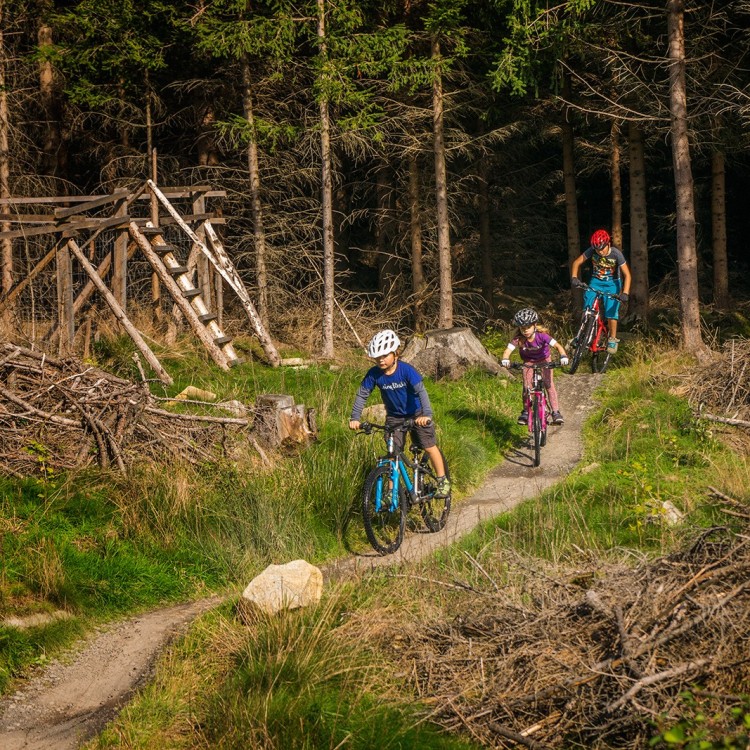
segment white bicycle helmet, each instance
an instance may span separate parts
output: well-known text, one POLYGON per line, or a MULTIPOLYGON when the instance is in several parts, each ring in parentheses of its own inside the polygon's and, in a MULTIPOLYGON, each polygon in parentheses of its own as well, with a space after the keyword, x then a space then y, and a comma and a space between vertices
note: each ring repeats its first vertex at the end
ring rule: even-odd
POLYGON ((374 359, 388 354, 397 350, 401 343, 395 332, 389 329, 385 329, 375 334, 367 346, 367 356, 374 359))
POLYGON ((512 321, 513 325, 522 328, 537 324, 539 320, 539 317, 535 310, 528 308, 523 308, 514 314, 512 321))

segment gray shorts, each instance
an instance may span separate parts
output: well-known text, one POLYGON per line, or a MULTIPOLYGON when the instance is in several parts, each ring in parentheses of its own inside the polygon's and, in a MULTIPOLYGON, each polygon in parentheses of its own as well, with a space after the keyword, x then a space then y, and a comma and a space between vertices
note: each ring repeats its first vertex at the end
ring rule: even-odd
MULTIPOLYGON (((434 420, 428 426, 414 426, 409 432, 413 443, 424 449, 427 449, 436 446, 436 434, 434 420)), ((398 452, 403 450, 405 438, 405 432, 398 430, 394 433, 394 449, 398 452)), ((387 416, 385 422, 386 427, 397 427, 403 425, 407 418, 387 416)), ((420 415, 418 414, 408 419, 413 419, 420 415)))

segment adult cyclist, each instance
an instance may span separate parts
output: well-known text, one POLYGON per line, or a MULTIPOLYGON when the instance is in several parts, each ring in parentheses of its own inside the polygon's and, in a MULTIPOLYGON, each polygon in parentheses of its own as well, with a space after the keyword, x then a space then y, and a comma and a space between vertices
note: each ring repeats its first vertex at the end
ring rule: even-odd
POLYGON ((617 328, 619 316, 620 301, 615 298, 616 294, 623 303, 628 301, 631 282, 631 274, 622 250, 612 245, 609 233, 603 229, 598 229, 590 237, 590 247, 574 260, 571 269, 573 288, 582 286, 579 274, 581 267, 586 261, 591 260, 592 272, 589 289, 585 290, 583 303, 585 308, 592 305, 598 291, 610 296, 604 297, 603 312, 608 322, 608 352, 615 353, 618 348, 617 328))

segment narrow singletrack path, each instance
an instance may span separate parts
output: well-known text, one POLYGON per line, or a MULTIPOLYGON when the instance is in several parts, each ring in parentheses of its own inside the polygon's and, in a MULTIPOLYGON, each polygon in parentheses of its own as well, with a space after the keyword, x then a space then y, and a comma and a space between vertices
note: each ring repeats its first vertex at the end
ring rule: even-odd
MULTIPOLYGON (((101 731, 150 677, 155 660, 170 641, 184 631, 195 617, 220 602, 220 597, 164 608, 109 626, 102 626, 81 650, 53 663, 25 683, 18 692, 0 699, 0 749, 5 750, 72 750, 101 731)), ((324 576, 329 581, 360 574, 377 567, 416 561, 462 537, 481 522, 508 510, 565 477, 580 460, 582 449, 581 428, 593 405, 591 397, 602 376, 577 374, 557 380, 561 406, 566 421, 563 427, 550 426, 540 468, 533 468, 531 449, 523 445, 512 451, 468 500, 453 508, 445 529, 435 534, 408 532, 398 552, 385 558, 373 553, 347 558, 324 568, 324 576)))

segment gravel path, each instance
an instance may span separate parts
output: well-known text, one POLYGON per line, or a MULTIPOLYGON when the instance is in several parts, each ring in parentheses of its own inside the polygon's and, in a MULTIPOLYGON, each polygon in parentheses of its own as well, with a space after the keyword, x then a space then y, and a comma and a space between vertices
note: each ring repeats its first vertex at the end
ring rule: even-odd
MULTIPOLYGON (((150 677, 155 660, 170 640, 183 631, 195 617, 221 601, 215 598, 161 609, 108 627, 101 627, 80 649, 57 661, 29 681, 17 692, 0 700, 0 749, 5 750, 72 750, 98 733, 150 677)), ((444 530, 435 534, 408 533, 400 550, 389 557, 368 554, 347 558, 323 570, 327 581, 359 574, 376 567, 417 560, 463 536, 481 521, 499 514, 557 482, 572 470, 581 457, 581 426, 591 407, 591 394, 600 381, 600 376, 579 374, 574 377, 559 378, 557 384, 566 424, 562 427, 551 427, 540 467, 532 467, 530 448, 522 447, 514 451, 488 477, 476 493, 453 511, 444 530)))

